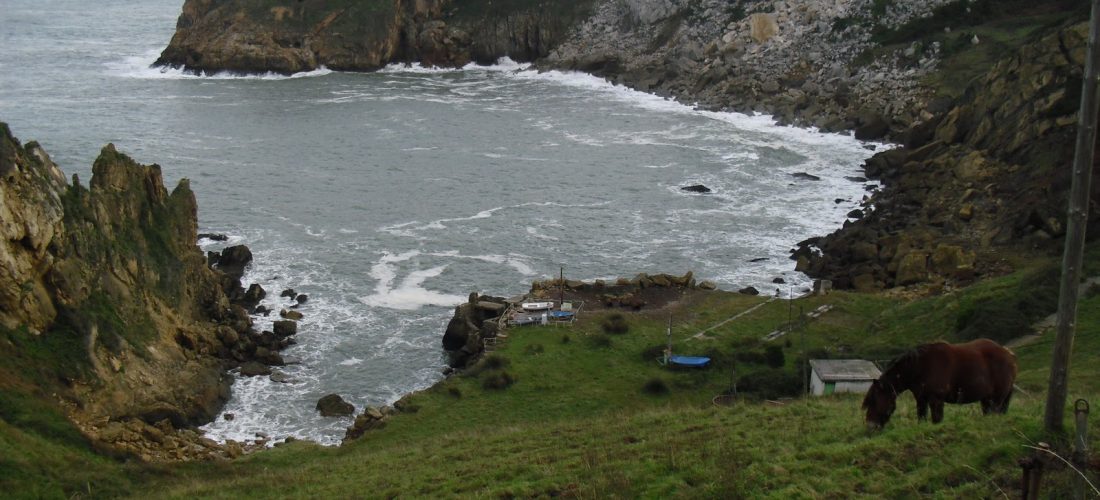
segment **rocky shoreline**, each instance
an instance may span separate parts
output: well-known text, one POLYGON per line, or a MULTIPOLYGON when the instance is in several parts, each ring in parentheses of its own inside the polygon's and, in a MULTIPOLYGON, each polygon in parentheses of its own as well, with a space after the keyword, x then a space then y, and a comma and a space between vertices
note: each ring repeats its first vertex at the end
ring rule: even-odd
POLYGON ((386 34, 372 58, 349 63, 331 50, 352 47, 333 38, 331 23, 309 24, 315 18, 350 20, 357 12, 306 1, 289 13, 248 11, 242 2, 187 1, 176 34, 158 63, 203 72, 225 69, 248 72, 314 69, 320 66, 370 72, 390 62, 420 61, 428 65, 453 66, 505 56, 534 62, 540 70, 576 70, 709 109, 770 114, 779 122, 837 132, 852 131, 858 139, 893 141, 904 147, 876 155, 866 163, 867 175, 885 185, 847 225, 830 235, 804 241, 792 255, 799 271, 834 281, 837 287, 870 290, 930 284, 934 291, 1007 270, 1001 251, 1040 252, 1061 235, 1065 209, 1058 202, 1069 187, 1058 168, 1070 159, 1085 40, 1082 23, 1068 23, 1082 10, 1056 0, 1018 6, 1022 16, 1066 11, 1060 22, 1036 21, 1035 34, 1018 50, 998 55, 980 75, 956 97, 939 94, 929 80, 951 78, 940 65, 952 54, 985 44, 966 24, 997 16, 995 5, 985 2, 894 0, 782 0, 774 2, 699 0, 610 0, 574 3, 552 1, 533 6, 516 1, 497 12, 477 2, 460 5, 445 1, 393 3, 394 20, 383 29, 359 26, 367 43, 386 34), (307 38, 298 50, 309 54, 307 64, 291 65, 281 44, 256 37, 263 33, 281 34, 290 30, 307 38), (564 9, 566 3, 573 7, 551 24, 534 13, 564 9), (921 39, 919 29, 940 29, 943 41, 921 39))
POLYGON ((276 322, 274 331, 257 332, 250 316, 267 293, 257 284, 245 289, 240 280, 253 255, 245 246, 235 246, 204 256, 197 246, 197 205, 186 178, 170 193, 164 186, 159 165, 140 165, 108 144, 94 163, 92 180, 85 187, 74 174, 71 183, 35 141, 22 145, 0 122, 0 196, 2 211, 0 261, 5 263, 0 294, 0 342, 15 356, 3 370, 9 384, 29 378, 44 391, 50 391, 75 425, 102 450, 148 461, 203 459, 239 456, 248 447, 240 443, 217 444, 194 430, 217 417, 229 396, 231 380, 227 371, 283 365, 286 361, 277 352, 291 344, 297 329, 293 318, 276 322), (44 350, 39 358, 26 358, 27 353, 44 350))

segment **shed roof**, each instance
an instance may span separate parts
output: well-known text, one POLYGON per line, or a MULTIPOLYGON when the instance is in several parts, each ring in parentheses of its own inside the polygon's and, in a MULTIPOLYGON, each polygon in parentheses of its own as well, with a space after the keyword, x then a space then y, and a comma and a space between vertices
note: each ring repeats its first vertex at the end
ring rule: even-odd
POLYGON ((832 359, 823 359, 821 360, 810 360, 810 364, 813 369, 823 381, 828 380, 870 380, 877 379, 882 373, 875 364, 869 361, 857 359, 848 359, 844 360, 832 359))

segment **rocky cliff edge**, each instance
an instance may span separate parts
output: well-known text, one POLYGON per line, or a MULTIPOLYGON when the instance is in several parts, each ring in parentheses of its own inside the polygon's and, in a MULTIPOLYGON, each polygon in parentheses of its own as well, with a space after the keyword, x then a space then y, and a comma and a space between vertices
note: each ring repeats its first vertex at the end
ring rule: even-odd
POLYGON ((108 144, 95 161, 92 180, 86 188, 75 175, 70 183, 38 143, 21 144, 0 122, 0 353, 0 389, 34 386, 42 393, 51 394, 86 435, 111 449, 149 459, 177 459, 221 455, 225 450, 187 429, 213 419, 229 395, 229 379, 224 370, 238 363, 231 354, 250 333, 250 319, 243 308, 231 304, 223 289, 224 274, 210 267, 196 244, 196 200, 185 178, 170 193, 164 186, 159 165, 140 165, 108 144))

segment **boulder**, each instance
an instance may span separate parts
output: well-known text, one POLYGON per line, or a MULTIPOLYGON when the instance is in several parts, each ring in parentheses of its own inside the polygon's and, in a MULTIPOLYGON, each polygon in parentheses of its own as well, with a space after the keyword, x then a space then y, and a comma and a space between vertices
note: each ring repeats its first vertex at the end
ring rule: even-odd
POLYGON ((715 290, 718 286, 712 281, 706 280, 699 283, 698 288, 705 290, 715 290))
POLYGON ((305 294, 298 294, 295 298, 295 300, 299 305, 304 304, 308 301, 308 296, 305 294))
POLYGON ((285 289, 280 293, 280 297, 294 298, 297 296, 296 292, 292 289, 285 289))
POLYGON ((811 174, 804 172, 793 173, 792 175, 795 179, 814 181, 820 181, 821 177, 811 174))
POLYGON ((354 406, 346 401, 340 396, 336 394, 330 394, 320 398, 316 405, 316 408, 322 416, 328 417, 341 416, 348 416, 354 414, 354 406))
POLYGON ((303 318, 303 314, 297 311, 282 309, 280 312, 280 317, 289 320, 295 321, 299 320, 303 318))
POLYGON ((223 249, 217 263, 217 267, 223 272, 239 280, 243 275, 246 267, 253 259, 252 253, 248 247, 244 245, 237 245, 223 249))
POLYGON ((855 128, 855 138, 859 140, 875 140, 883 138, 890 131, 890 124, 880 113, 866 113, 860 117, 860 125, 855 128))
POLYGON ((228 236, 224 234, 212 233, 200 233, 196 236, 199 240, 206 239, 213 241, 228 241, 228 236))
POLYGON ((252 283, 237 303, 248 309, 254 309, 265 296, 266 298, 266 291, 258 284, 252 283))
POLYGON ((275 321, 273 325, 273 333, 278 337, 287 337, 295 335, 297 332, 297 322, 290 320, 281 320, 279 321, 275 321))
POLYGON ((775 14, 765 13, 755 13, 750 16, 750 37, 757 43, 763 43, 769 40, 779 33, 779 26, 775 14))
POLYGON ((927 266, 928 254, 920 251, 912 251, 905 254, 899 262, 895 276, 895 285, 902 286, 922 282, 927 279, 927 266))
POLYGON ((699 193, 703 194, 712 192, 711 189, 701 184, 687 186, 679 188, 683 191, 694 193, 699 193))
POLYGON ((241 365, 240 372, 242 376, 250 377, 264 375, 270 375, 272 372, 271 368, 261 363, 254 361, 250 361, 241 365))
POLYGON ((754 287, 750 286, 743 288, 738 291, 739 293, 749 295, 759 295, 760 292, 754 287))

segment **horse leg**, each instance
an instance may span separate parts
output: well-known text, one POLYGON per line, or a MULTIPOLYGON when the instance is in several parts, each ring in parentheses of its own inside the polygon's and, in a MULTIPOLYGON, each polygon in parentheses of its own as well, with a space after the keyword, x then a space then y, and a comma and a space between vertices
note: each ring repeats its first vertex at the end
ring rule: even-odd
POLYGON ((932 418, 932 422, 935 424, 941 423, 943 419, 944 401, 936 399, 936 400, 931 401, 932 418))
POLYGON ((928 402, 927 398, 921 397, 916 397, 917 411, 917 415, 918 421, 922 421, 926 419, 928 410, 928 402))
POLYGON ((1010 401, 1013 394, 1014 388, 1009 388, 1008 392, 1004 396, 1001 400, 999 405, 995 409, 996 412, 1002 414, 1006 413, 1009 406, 1010 401))
POLYGON ((983 399, 980 402, 982 410, 983 415, 988 415, 991 411, 995 411, 997 407, 993 398, 983 399))

